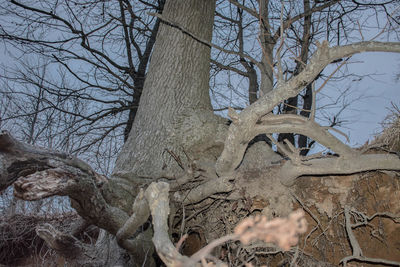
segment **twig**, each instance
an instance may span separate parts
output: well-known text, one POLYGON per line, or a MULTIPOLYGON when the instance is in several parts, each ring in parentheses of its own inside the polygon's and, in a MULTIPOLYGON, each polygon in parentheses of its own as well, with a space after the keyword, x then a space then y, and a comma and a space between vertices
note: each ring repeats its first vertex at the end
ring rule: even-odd
POLYGON ((289 190, 290 193, 295 199, 302 207, 313 219, 317 224, 307 235, 304 241, 303 251, 307 243, 308 238, 310 237, 313 232, 319 228, 320 228, 321 231, 323 231, 321 224, 317 217, 313 214, 303 202, 296 194, 289 190))
POLYGON ((179 167, 183 170, 187 170, 186 169, 183 164, 179 156, 177 155, 172 151, 168 149, 165 149, 165 151, 167 151, 170 156, 173 157, 173 158, 177 163, 179 167))
MULTIPOLYGON (((381 35, 382 35, 389 24, 390 24, 389 19, 388 19, 385 25, 379 33, 369 41, 372 41, 376 39, 381 35)), ((392 17, 393 14, 397 12, 398 9, 399 11, 400 6, 396 8, 389 16, 390 17, 392 17)))
POLYGON ((248 12, 248 13, 256 18, 258 18, 258 13, 257 11, 240 4, 237 0, 230 0, 228 1, 237 7, 248 12))
MULTIPOLYGON (((352 261, 356 261, 374 263, 389 265, 396 266, 400 266, 400 262, 392 261, 384 259, 379 258, 375 258, 365 257, 361 248, 353 232, 352 228, 360 226, 359 223, 354 223, 356 224, 351 223, 350 208, 347 204, 344 209, 345 219, 345 226, 348 238, 350 242, 350 245, 352 249, 352 255, 348 256, 344 258, 340 261, 343 265, 343 266, 347 266, 347 262, 352 261)), ((377 216, 380 216, 381 213, 377 213, 369 217, 362 213, 356 211, 352 211, 359 215, 361 215, 364 219, 364 225, 377 216)), ((393 218, 392 216, 386 213, 382 213, 386 217, 393 218)), ((394 215, 397 219, 398 215, 394 215)))
POLYGON ((283 105, 296 109, 300 111, 311 112, 311 110, 305 109, 292 105, 286 103, 282 103, 283 105))
POLYGON ((316 98, 315 83, 315 79, 312 83, 311 87, 312 91, 312 100, 311 113, 309 118, 311 121, 315 121, 316 105, 316 98))
POLYGON ((357 20, 358 30, 362 39, 362 41, 364 41, 364 37, 362 33, 361 27, 359 21, 360 20, 357 20))
POLYGON ((281 52, 283 48, 284 42, 284 36, 283 17, 283 5, 281 6, 280 21, 280 44, 277 50, 276 54, 277 60, 278 78, 278 85, 283 84, 283 78, 282 63, 281 52))
POLYGON ((324 87, 327 83, 333 76, 342 66, 346 64, 351 57, 346 58, 348 59, 342 61, 342 62, 328 77, 323 83, 316 91, 316 93, 319 93, 324 87))
POLYGON ((348 136, 349 135, 347 135, 343 132, 335 128, 329 126, 323 127, 321 127, 325 129, 334 131, 339 134, 345 137, 347 142, 350 142, 350 140, 348 136))
POLYGON ((184 234, 180 239, 175 246, 176 250, 179 251, 181 246, 182 246, 183 242, 187 239, 188 235, 189 234, 184 234))

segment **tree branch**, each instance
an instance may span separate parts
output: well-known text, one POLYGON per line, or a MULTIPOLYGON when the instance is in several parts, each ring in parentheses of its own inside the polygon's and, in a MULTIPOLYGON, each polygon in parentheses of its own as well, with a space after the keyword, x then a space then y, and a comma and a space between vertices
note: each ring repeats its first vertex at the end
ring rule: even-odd
POLYGON ((136 198, 132 208, 133 212, 129 219, 125 223, 118 231, 116 235, 117 240, 118 244, 132 254, 134 254, 137 250, 137 242, 128 240, 128 238, 132 237, 139 227, 145 223, 148 219, 150 215, 149 205, 144 197, 144 192, 142 188, 136 198))
MULTIPOLYGON (((0 175, 1 189, 4 189, 8 186, 14 183, 14 193, 16 197, 26 200, 36 200, 56 195, 65 196, 70 196, 72 207, 76 209, 79 215, 87 221, 100 227, 115 235, 129 218, 122 204, 120 209, 108 204, 102 191, 110 187, 110 181, 93 171, 89 165, 79 159, 64 153, 35 147, 19 142, 6 132, 0 133, 0 175)), ((119 188, 113 185, 115 194, 120 194, 119 188)), ((125 198, 126 203, 133 203, 127 198, 125 198)))
POLYGON ((254 17, 258 19, 259 17, 259 15, 257 11, 253 9, 247 7, 241 4, 236 0, 229 0, 230 3, 241 9, 245 11, 254 17))
POLYGON ((289 186, 293 184, 296 178, 305 175, 322 175, 345 174, 350 174, 372 170, 400 170, 400 159, 397 155, 391 154, 369 154, 365 155, 357 155, 352 158, 341 157, 323 158, 318 158, 304 161, 299 165, 295 165, 290 161, 288 161, 282 166, 278 175, 281 177, 281 182, 286 185, 289 186))
POLYGON ((319 143, 341 155, 347 157, 351 157, 358 153, 343 143, 328 131, 328 128, 322 127, 317 123, 307 118, 302 116, 289 114, 283 115, 269 115, 262 118, 260 123, 253 127, 254 132, 254 136, 265 133, 267 134, 280 133, 296 133, 304 135, 318 141, 319 143))
POLYGON ((222 175, 231 173, 240 163, 242 159, 248 144, 254 137, 254 128, 259 120, 264 116, 272 111, 274 107, 284 100, 297 95, 306 86, 313 81, 318 74, 329 64, 333 61, 338 59, 362 52, 370 51, 393 52, 400 52, 400 43, 384 42, 362 42, 349 45, 333 47, 329 47, 326 40, 322 44, 318 45, 318 49, 311 58, 308 64, 303 71, 286 82, 278 86, 276 89, 265 95, 251 105, 245 108, 241 113, 237 115, 237 120, 230 125, 223 152, 217 162, 217 170, 218 174, 222 175))

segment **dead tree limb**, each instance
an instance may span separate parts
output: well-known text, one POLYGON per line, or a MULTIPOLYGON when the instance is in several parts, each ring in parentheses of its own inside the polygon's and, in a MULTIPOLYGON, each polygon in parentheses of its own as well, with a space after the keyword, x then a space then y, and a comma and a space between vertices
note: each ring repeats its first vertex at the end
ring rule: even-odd
MULTIPOLYGON (((4 131, 0 133, 0 191, 1 191, 8 187, 20 177, 26 176, 36 172, 58 167, 64 165, 71 166, 86 172, 93 172, 89 165, 75 157, 71 157, 69 154, 32 146, 18 141, 11 136, 8 132, 4 131)), ((97 175, 96 179, 103 180, 101 176, 97 175)))
MULTIPOLYGON (((229 127, 228 135, 225 141, 224 149, 217 162, 216 168, 219 175, 228 175, 232 173, 242 160, 244 154, 249 143, 256 135, 264 130, 277 133, 283 130, 289 130, 281 128, 285 125, 284 119, 279 125, 270 126, 259 126, 265 116, 271 112, 273 108, 286 99, 296 96, 305 87, 314 80, 317 75, 332 61, 358 53, 369 51, 394 52, 400 52, 400 43, 384 42, 361 42, 349 45, 333 47, 329 47, 328 42, 324 41, 323 43, 318 45, 318 49, 311 58, 308 64, 303 71, 286 82, 278 85, 276 89, 265 95, 251 105, 246 108, 238 115, 233 109, 228 114, 232 119, 233 123, 229 127)), ((330 137, 327 143, 333 151, 340 150, 343 157, 351 158, 354 154, 351 148, 345 148, 345 145, 339 143, 330 137)), ((326 143, 327 130, 324 135, 316 136, 315 139, 318 142, 326 143)), ((298 126, 289 120, 288 126, 292 133, 294 127, 298 126)), ((386 158, 392 162, 394 159, 400 170, 400 161, 392 157, 386 158)), ((272 121, 271 116, 266 119, 272 121)), ((300 127, 303 131, 305 127, 300 127)), ((360 169, 362 172, 362 163, 360 169)))
POLYGON ((188 259, 188 258, 181 255, 174 246, 169 238, 168 231, 168 218, 170 210, 169 207, 169 184, 164 182, 157 183, 153 183, 146 189, 145 196, 149 204, 153 220, 152 221, 154 229, 153 243, 154 243, 157 252, 160 257, 167 266, 183 266, 179 264, 181 263, 188 259))
POLYGON ((130 217, 125 223, 118 231, 116 235, 117 241, 120 246, 124 248, 129 252, 134 253, 137 249, 138 244, 134 241, 129 240, 128 238, 132 237, 140 226, 144 224, 148 219, 150 215, 150 211, 146 200, 144 197, 144 191, 141 189, 134 202, 132 209, 134 211, 130 217))
POLYGON ((269 134, 278 133, 296 133, 304 135, 316 140, 321 144, 330 149, 341 155, 348 156, 352 157, 358 153, 354 150, 348 146, 344 144, 337 138, 329 132, 326 128, 322 127, 317 123, 307 118, 302 116, 289 114, 283 115, 269 115, 262 118, 261 122, 253 127, 253 129, 255 136, 264 133, 269 134))
MULTIPOLYGON (((70 197, 72 206, 84 220, 99 227, 116 236, 119 245, 140 260, 141 255, 137 255, 138 249, 144 247, 143 242, 138 241, 140 233, 134 235, 138 228, 146 222, 150 214, 147 202, 143 196, 143 192, 138 195, 132 207, 133 196, 125 192, 135 188, 131 186, 126 189, 113 180, 108 179, 92 170, 89 165, 77 158, 64 153, 31 146, 18 141, 6 132, 1 132, 0 137, 0 180, 1 190, 13 183, 15 196, 25 200, 36 200, 57 195, 70 197), (119 198, 123 199, 118 203, 112 202, 119 198)), ((51 246, 58 250, 64 246, 70 246, 66 253, 70 250, 77 255, 85 252, 83 251, 77 252, 79 248, 83 249, 71 235, 67 237, 49 226, 39 228, 38 233, 51 246)), ((149 249, 153 248, 149 244, 149 249)))
MULTIPOLYGON (((20 142, 15 139, 7 132, 1 132, 0 137, 0 179, 1 189, 5 189, 9 185, 14 184, 14 193, 16 197, 26 200, 37 200, 56 195, 63 196, 67 196, 71 199, 72 207, 75 208, 80 216, 90 223, 94 224, 101 228, 106 230, 112 234, 116 235, 119 229, 124 226, 129 217, 126 211, 132 208, 125 208, 121 205, 122 209, 109 204, 104 196, 104 192, 109 186, 110 181, 103 176, 93 171, 90 166, 77 158, 64 153, 36 147, 20 142)), ((115 194, 119 193, 118 188, 114 188, 115 194)), ((127 203, 133 203, 126 198, 127 203)))
POLYGON ((297 177, 305 175, 322 175, 345 174, 351 174, 365 171, 376 170, 400 170, 400 160, 398 156, 394 154, 367 154, 365 155, 359 155, 353 158, 337 157, 313 159, 304 162, 300 165, 295 165, 290 161, 285 162, 280 171, 279 175, 283 184, 291 186, 297 177))

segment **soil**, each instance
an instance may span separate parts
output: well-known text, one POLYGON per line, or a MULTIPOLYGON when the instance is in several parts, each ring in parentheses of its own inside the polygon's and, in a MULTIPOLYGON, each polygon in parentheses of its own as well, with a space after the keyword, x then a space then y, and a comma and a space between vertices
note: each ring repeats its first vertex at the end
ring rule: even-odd
MULTIPOLYGON (((271 219, 275 217, 287 216, 291 211, 302 208, 307 212, 308 232, 301 237, 298 247, 288 252, 283 252, 271 244, 253 244, 246 247, 238 243, 230 243, 222 247, 215 249, 215 255, 235 267, 250 261, 255 266, 265 265, 270 266, 284 266, 294 261, 299 266, 338 266, 344 257, 353 255, 345 227, 344 207, 348 206, 351 210, 352 224, 359 223, 375 214, 380 214, 358 227, 352 229, 365 257, 378 258, 400 262, 400 256, 400 174, 395 172, 372 172, 343 176, 300 177, 291 188, 284 187, 275 176, 279 166, 275 166, 264 170, 239 172, 235 182, 237 190, 228 195, 222 195, 211 200, 206 200, 186 210, 185 215, 189 220, 185 221, 184 227, 189 234, 189 239, 183 247, 183 254, 190 255, 212 240, 232 232, 235 226, 246 217, 258 214, 262 214, 271 219), (396 213, 397 218, 389 218, 396 213)), ((347 266, 379 266, 381 265, 352 261, 347 266)), ((174 225, 180 230, 182 225, 181 221, 174 225)))
MULTIPOLYGON (((372 172, 343 176, 300 177, 290 189, 281 184, 276 174, 280 166, 274 166, 260 170, 239 171, 235 180, 236 189, 231 194, 222 194, 185 208, 183 220, 177 216, 173 223, 172 234, 176 243, 183 234, 187 233, 188 237, 180 249, 184 255, 191 255, 213 240, 233 232, 234 227, 246 217, 261 214, 270 219, 286 216, 294 210, 301 208, 305 210, 309 229, 300 239, 298 246, 286 252, 282 251, 273 244, 256 243, 245 246, 237 242, 231 242, 215 249, 214 255, 232 266, 241 266, 249 262, 256 266, 289 266, 292 262, 299 266, 338 266, 343 258, 353 254, 345 227, 346 223, 344 212, 345 205, 351 209, 351 224, 359 223, 366 219, 366 224, 352 229, 365 257, 376 258, 400 262, 400 173, 392 172, 372 172), (398 218, 390 218, 395 213, 398 218), (380 215, 369 219, 374 214, 380 215)), ((12 258, 4 258, 0 264, 22 265, 40 262, 48 262, 63 267, 63 258, 53 254, 46 260, 39 256, 44 253, 48 256, 48 251, 42 244, 31 247, 32 251, 25 251, 16 257, 14 249, 12 258)), ((347 266, 384 266, 352 261, 347 266)), ((31 236, 23 242, 35 240, 34 230, 35 222, 30 229, 31 236)), ((3 229, 3 233, 11 231, 3 229)), ((183 214, 181 209, 178 214, 183 214)))

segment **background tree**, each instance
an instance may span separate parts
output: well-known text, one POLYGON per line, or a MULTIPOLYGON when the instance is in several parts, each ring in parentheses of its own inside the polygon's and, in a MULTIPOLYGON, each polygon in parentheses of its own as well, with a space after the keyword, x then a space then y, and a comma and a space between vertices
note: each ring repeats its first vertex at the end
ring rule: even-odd
POLYGON ((44 78, 47 82, 43 88, 51 95, 60 96, 64 99, 75 98, 85 103, 90 103, 90 109, 85 111, 64 110, 65 114, 75 115, 79 119, 77 123, 80 127, 89 126, 94 133, 91 141, 86 141, 85 148, 102 140, 101 138, 121 128, 126 140, 137 111, 150 56, 157 32, 159 24, 158 20, 144 15, 149 11, 161 12, 164 4, 163 0, 150 2, 140 1, 132 6, 130 1, 94 1, 90 3, 84 3, 79 1, 43 2, 39 3, 33 2, 3 1, 1 38, 7 43, 13 44, 20 43, 18 57, 22 54, 36 54, 47 60, 47 64, 56 66, 61 72, 52 71, 44 78), (97 124, 102 120, 106 120, 113 117, 114 125, 97 124), (116 123, 115 117, 126 110, 130 111, 116 123))
MULTIPOLYGON (((285 6, 280 5, 278 37, 272 45, 279 41, 279 47, 268 50, 277 52, 270 62, 264 51, 258 61, 245 53, 246 45, 240 42, 246 27, 243 17, 244 11, 263 14, 278 4, 249 8, 234 1, 230 1, 239 19, 228 20, 240 29, 234 39, 239 41, 239 52, 211 43, 216 1, 166 1, 163 13, 150 13, 161 21, 138 110, 128 138, 119 154, 111 179, 106 179, 81 160, 64 153, 34 148, 19 142, 6 133, 0 136, 3 167, 1 179, 3 188, 14 182, 15 194, 23 199, 32 200, 54 195, 66 195, 82 218, 116 236, 117 243, 131 255, 136 264, 143 264, 148 254, 142 254, 143 248, 148 250, 154 245, 160 258, 168 265, 191 264, 210 258, 208 252, 196 253, 190 258, 180 255, 168 236, 168 224, 172 232, 189 224, 193 227, 200 220, 199 209, 204 214, 222 204, 218 199, 235 202, 237 207, 241 204, 246 216, 258 209, 253 206, 260 191, 271 190, 261 199, 263 214, 268 216, 287 215, 293 208, 293 201, 302 202, 292 194, 292 189, 301 188, 296 179, 306 175, 350 174, 373 170, 399 170, 400 160, 396 155, 389 153, 377 153, 365 154, 344 144, 324 127, 315 122, 315 105, 304 114, 273 114, 273 110, 285 100, 295 97, 304 90, 310 90, 314 95, 312 84, 326 66, 341 59, 365 51, 400 52, 399 43, 366 41, 332 47, 327 42, 317 43, 315 51, 308 57, 309 47, 298 49, 304 58, 293 52, 295 62, 282 50, 287 47, 286 53, 291 52, 291 40, 284 35, 296 21, 284 20, 285 6), (254 102, 238 113, 229 107, 228 115, 232 122, 228 128, 226 119, 213 114, 209 92, 209 80, 211 48, 238 57, 244 76, 249 77, 255 65, 268 68, 262 61, 267 61, 272 73, 276 73, 276 84, 266 71, 260 74, 270 79, 271 87, 261 86, 269 89, 254 102), (260 134, 265 134, 288 160, 284 160, 268 146, 270 157, 264 159, 264 171, 250 175, 245 173, 253 170, 247 165, 241 164, 249 143, 260 134), (337 156, 312 155, 306 156, 289 142, 282 145, 272 134, 293 133, 307 136, 335 152, 337 156), (147 220, 151 213, 153 227, 137 231, 147 220), (293 66, 294 71, 286 70, 284 66, 293 66), (261 185, 266 178, 269 182, 269 186, 261 185), (23 170, 15 167, 24 162, 23 170), (188 209, 192 213, 186 218, 188 209)), ((346 207, 342 212, 353 252, 351 256, 344 258, 343 262, 354 260, 384 263, 383 259, 365 258, 352 230, 355 226, 348 216, 357 214, 371 220, 381 213, 369 217, 346 207)), ((305 3, 297 21, 304 19, 303 36, 293 42, 307 42, 310 19, 307 10, 317 9, 329 4, 343 6, 335 1, 324 3, 314 2, 311 8, 305 3)), ((39 231, 48 243, 59 249, 58 245, 68 238, 48 227, 39 231)), ((49 8, 40 9, 10 1, 25 11, 47 16, 70 27, 49 8)), ((224 219, 211 213, 203 225, 208 229, 215 227, 214 223, 225 224, 224 219)), ((215 233, 203 231, 206 241, 215 233)), ((266 22, 263 18, 255 20, 263 27, 266 22)), ((80 246, 75 242, 67 243, 75 249, 80 246)), ((86 35, 81 32, 80 40, 86 41, 86 35)), ((397 216, 386 214, 390 219, 397 216)))
MULTIPOLYGON (((388 18, 387 23, 384 27, 388 30, 398 28, 398 24, 394 17, 395 2, 389 1, 384 3, 376 1, 365 3, 360 3, 356 1, 302 1, 289 1, 283 5, 277 1, 251 1, 234 1, 222 2, 217 8, 215 29, 230 27, 229 35, 223 30, 216 31, 216 39, 226 51, 216 49, 213 60, 216 78, 212 90, 214 94, 218 94, 216 100, 219 109, 228 107, 234 101, 234 107, 241 109, 247 105, 247 101, 251 104, 259 97, 258 88, 261 88, 260 96, 273 89, 281 74, 281 79, 287 79, 299 73, 317 47, 316 42, 320 40, 325 40, 338 45, 364 39, 360 29, 370 27, 367 20, 359 21, 361 16, 388 18), (281 64, 282 70, 280 74, 273 70, 277 63, 281 64), (221 94, 216 90, 227 91, 227 88, 234 88, 232 92, 221 94), (222 83, 226 74, 232 76, 227 83, 222 83), (244 92, 248 84, 248 97, 244 92), (233 98, 226 98, 230 94, 234 94, 233 98), (232 12, 236 6, 237 10, 232 12), (244 81, 240 76, 245 77, 244 81)), ((305 117, 309 116, 313 101, 312 101, 311 84, 307 90, 281 104, 277 112, 285 114, 301 114, 305 117)), ((277 138, 281 143, 285 138, 301 150, 302 155, 306 155, 310 147, 316 142, 301 135, 296 136, 292 133, 283 133, 277 138)), ((332 79, 330 72, 322 71, 318 78, 317 84, 322 84, 326 79, 332 79)), ((331 127, 340 125, 340 118, 328 118, 331 127)), ((341 61, 331 63, 341 67, 346 63, 341 61)), ((338 80, 339 74, 335 73, 334 78, 338 80)), ((353 74, 345 72, 345 76, 353 74)))

